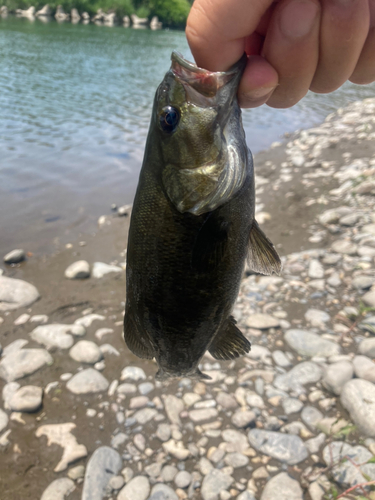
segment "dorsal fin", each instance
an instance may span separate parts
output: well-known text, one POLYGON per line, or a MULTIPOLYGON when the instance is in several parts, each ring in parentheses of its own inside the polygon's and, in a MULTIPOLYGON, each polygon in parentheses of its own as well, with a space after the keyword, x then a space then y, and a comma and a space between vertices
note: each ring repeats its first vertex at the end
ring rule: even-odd
POLYGON ((270 275, 273 273, 279 275, 282 267, 280 258, 274 246, 260 228, 256 220, 255 219, 250 233, 249 240, 247 260, 250 268, 252 271, 266 275, 270 275))

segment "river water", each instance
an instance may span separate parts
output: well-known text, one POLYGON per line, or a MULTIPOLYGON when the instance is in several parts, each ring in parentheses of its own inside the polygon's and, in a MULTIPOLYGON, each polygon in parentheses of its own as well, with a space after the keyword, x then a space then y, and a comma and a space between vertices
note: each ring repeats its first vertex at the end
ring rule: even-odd
MULTIPOLYGON (((98 215, 109 213, 111 203, 124 204, 132 202, 139 173, 155 89, 169 66, 171 50, 176 49, 189 58, 190 54, 183 32, 126 29, 121 27, 111 28, 92 25, 47 23, 10 17, 0 20, 0 255, 16 247, 39 253, 49 253, 58 245, 77 238, 79 234, 94 230, 98 215)), ((253 110, 245 110, 243 120, 249 146, 254 153, 268 147, 285 133, 321 122, 328 113, 355 100, 375 96, 375 85, 363 87, 347 84, 331 95, 308 94, 298 105, 288 110, 275 110, 266 106, 253 110)))

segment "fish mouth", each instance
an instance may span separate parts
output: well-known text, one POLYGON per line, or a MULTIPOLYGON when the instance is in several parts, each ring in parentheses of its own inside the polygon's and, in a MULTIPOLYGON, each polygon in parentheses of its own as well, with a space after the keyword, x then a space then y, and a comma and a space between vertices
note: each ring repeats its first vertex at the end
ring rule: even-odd
POLYGON ((208 375, 202 372, 197 368, 188 372, 183 373, 171 371, 161 368, 160 367, 155 376, 155 379, 159 381, 164 381, 173 378, 183 378, 185 377, 194 379, 205 380, 211 380, 212 378, 208 375))
POLYGON ((222 89, 226 88, 225 97, 227 100, 228 94, 235 94, 241 77, 247 62, 247 55, 244 53, 240 60, 231 67, 228 71, 222 72, 212 72, 199 67, 195 64, 186 60, 180 53, 173 51, 171 57, 171 70, 173 74, 184 86, 189 98, 188 100, 199 105, 211 106, 215 104, 214 100, 222 94, 222 89))

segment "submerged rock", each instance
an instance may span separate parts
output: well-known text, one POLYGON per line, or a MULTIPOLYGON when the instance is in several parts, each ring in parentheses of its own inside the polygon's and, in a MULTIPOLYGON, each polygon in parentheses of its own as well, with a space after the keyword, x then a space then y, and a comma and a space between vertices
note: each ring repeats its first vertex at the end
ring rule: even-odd
POLYGON ((6 264, 13 264, 21 262, 25 260, 26 256, 24 250, 20 249, 15 249, 5 255, 3 259, 6 264))
POLYGON ((109 481, 118 474, 122 466, 122 459, 118 452, 106 445, 95 450, 88 463, 86 469, 83 490, 81 500, 102 500, 106 495, 109 481))
POLYGON ((90 266, 88 262, 84 260, 80 260, 75 262, 68 267, 65 271, 65 277, 69 279, 85 279, 90 277, 90 266))
POLYGON ((261 496, 261 500, 303 500, 303 492, 301 487, 299 483, 288 475, 285 471, 271 478, 267 483, 265 487, 261 496))
POLYGON ((71 479, 67 478, 60 478, 53 481, 46 489, 42 495, 41 500, 63 500, 72 493, 75 489, 75 484, 71 479))
POLYGON ((109 383, 105 377, 99 372, 93 368, 88 368, 76 374, 71 378, 69 380, 67 384, 67 389, 76 394, 86 394, 105 391, 109 388, 109 383))
POLYGON ((53 363, 53 359, 47 351, 43 349, 21 349, 10 354, 1 359, 0 364, 0 378, 3 378, 6 382, 11 382, 31 374, 38 370, 47 364, 49 365, 53 363))
POLYGON ((27 307, 36 301, 40 296, 36 287, 25 281, 18 279, 10 278, 0 275, 0 311, 7 311, 16 309, 22 307, 27 307))
POLYGON ((254 429, 249 432, 248 437, 250 445, 262 453, 263 453, 277 459, 290 465, 294 465, 304 460, 308 457, 308 451, 303 442, 298 436, 285 434, 277 432, 267 431, 258 429, 254 429))
POLYGON ((350 414, 351 418, 358 427, 361 432, 370 437, 375 437, 375 385, 367 380, 353 379, 346 383, 341 392, 341 404, 347 409, 350 414))

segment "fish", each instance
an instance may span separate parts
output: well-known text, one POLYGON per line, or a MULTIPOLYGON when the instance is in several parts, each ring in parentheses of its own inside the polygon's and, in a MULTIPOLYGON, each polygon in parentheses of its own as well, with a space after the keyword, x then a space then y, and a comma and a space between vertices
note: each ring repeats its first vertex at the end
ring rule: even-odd
POLYGON ((265 236, 255 219, 255 181, 252 155, 247 145, 237 98, 237 88, 247 61, 246 54, 226 72, 211 72, 201 68, 183 58, 181 54, 172 52, 170 68, 156 91, 143 162, 132 210, 128 237, 126 275, 126 298, 124 322, 124 339, 129 350, 139 358, 156 360, 158 368, 155 378, 161 380, 177 377, 210 378, 199 370, 199 364, 207 349, 216 360, 234 359, 250 351, 250 343, 236 325, 232 310, 237 297, 246 262, 253 271, 264 274, 279 274, 281 267, 280 259, 271 241, 265 236))

